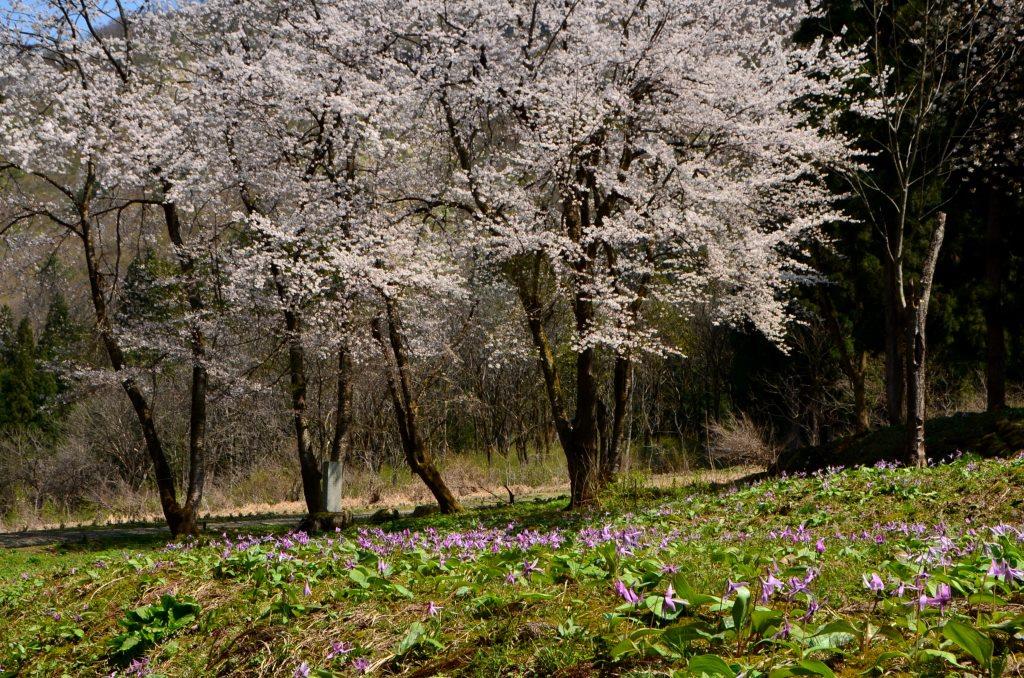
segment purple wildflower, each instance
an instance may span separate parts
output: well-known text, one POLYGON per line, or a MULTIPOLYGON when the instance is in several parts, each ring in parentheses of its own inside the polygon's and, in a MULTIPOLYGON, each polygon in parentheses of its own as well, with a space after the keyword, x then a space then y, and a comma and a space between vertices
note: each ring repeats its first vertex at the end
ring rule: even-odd
POLYGON ((736 592, 740 588, 749 586, 748 582, 740 581, 742 582, 733 582, 730 578, 727 582, 726 596, 730 595, 736 592))
POLYGON ((760 601, 763 604, 768 602, 775 592, 781 589, 784 583, 776 577, 773 573, 769 572, 767 577, 762 579, 762 587, 760 601))
POLYGON ((992 560, 987 575, 997 579, 1002 579, 1007 583, 1013 580, 1020 579, 1024 580, 1024 570, 1014 568, 1005 560, 998 561, 992 560))
POLYGON ((354 660, 353 665, 357 672, 361 674, 365 674, 369 671, 370 665, 369 661, 365 657, 360 657, 354 660))
POLYGON ((310 675, 310 668, 307 662, 302 662, 295 670, 293 674, 293 678, 308 678, 310 675))
POLYGON ((952 598, 951 590, 948 584, 943 583, 938 586, 935 596, 929 597, 926 593, 922 592, 917 602, 918 609, 922 610, 927 607, 938 607, 942 612, 948 605, 952 598))
POLYGON ((869 579, 868 575, 862 575, 863 582, 866 588, 867 588, 874 593, 878 594, 884 591, 885 586, 883 581, 879 575, 873 572, 869 579))
POLYGON ((616 580, 615 587, 616 591, 627 603, 635 605, 639 603, 639 597, 633 589, 629 588, 620 580, 616 580))
POLYGON ((152 672, 149 667, 149 657, 143 657, 133 660, 126 669, 126 675, 131 676, 142 677, 149 676, 152 672))
POLYGON ((344 641, 340 642, 334 640, 331 644, 331 648, 327 654, 327 659, 331 660, 339 656, 349 653, 353 648, 350 643, 344 641))
POLYGON ((686 604, 687 601, 676 598, 674 588, 671 583, 667 587, 663 600, 663 606, 674 611, 677 603, 682 604, 686 604))
POLYGON ((815 550, 820 554, 824 553, 826 549, 825 540, 824 538, 819 538, 815 545, 815 550))
POLYGON ((442 607, 438 605, 433 601, 429 601, 427 612, 429 617, 435 617, 439 615, 442 607))

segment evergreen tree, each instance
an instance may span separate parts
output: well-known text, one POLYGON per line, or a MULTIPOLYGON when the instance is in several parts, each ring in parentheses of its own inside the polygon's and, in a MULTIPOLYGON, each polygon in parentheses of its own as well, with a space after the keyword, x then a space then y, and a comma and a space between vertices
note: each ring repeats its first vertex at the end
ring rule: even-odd
POLYGON ((37 427, 47 429, 54 423, 47 415, 47 406, 56 393, 56 383, 52 375, 40 369, 34 335, 28 318, 23 318, 16 328, 7 364, 0 373, 0 428, 37 427))
POLYGON ((63 295, 60 291, 56 292, 48 309, 44 327, 39 342, 39 356, 46 361, 55 362, 69 359, 75 353, 81 332, 71 317, 69 308, 63 295))
POLYGON ((14 325, 13 314, 9 306, 3 304, 0 308, 0 372, 10 363, 14 342, 14 325))

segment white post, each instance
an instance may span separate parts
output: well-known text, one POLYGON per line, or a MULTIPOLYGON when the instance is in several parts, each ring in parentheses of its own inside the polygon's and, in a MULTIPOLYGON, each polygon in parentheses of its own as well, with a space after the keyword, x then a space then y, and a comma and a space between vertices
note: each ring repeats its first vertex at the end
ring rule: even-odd
POLYGON ((325 461, 322 467, 323 491, 325 506, 325 510, 329 513, 340 513, 342 509, 343 477, 343 462, 337 462, 325 461))

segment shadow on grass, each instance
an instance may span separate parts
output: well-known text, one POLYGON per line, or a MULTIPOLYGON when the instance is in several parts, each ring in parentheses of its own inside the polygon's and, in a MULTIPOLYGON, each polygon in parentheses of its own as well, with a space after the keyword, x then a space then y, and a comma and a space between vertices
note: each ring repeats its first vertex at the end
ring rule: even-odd
MULTIPOLYGON (((929 460, 933 462, 948 459, 960 452, 977 454, 982 457, 1008 457, 1024 449, 1024 409, 1008 409, 1001 412, 987 413, 960 413, 953 416, 929 419, 925 425, 926 446, 929 460)), ((907 461, 905 451, 906 431, 905 427, 887 427, 859 435, 842 438, 820 446, 802 448, 785 453, 778 459, 773 472, 811 472, 831 466, 870 466, 882 461, 891 462, 907 461)))

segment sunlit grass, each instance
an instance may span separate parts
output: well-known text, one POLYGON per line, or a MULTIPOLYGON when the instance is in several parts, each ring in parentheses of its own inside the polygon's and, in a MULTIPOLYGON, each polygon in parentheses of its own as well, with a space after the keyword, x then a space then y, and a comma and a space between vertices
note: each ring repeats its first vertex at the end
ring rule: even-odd
POLYGON ((277 531, 254 536, 230 535, 168 547, 152 541, 74 549, 11 552, 0 556, 0 663, 10 675, 256 675, 352 675, 364 670, 386 675, 790 675, 873 674, 1020 673, 1024 651, 1024 561, 1020 515, 1024 484, 1024 457, 1006 461, 968 459, 928 469, 871 468, 773 480, 738 488, 709 480, 690 487, 654 487, 629 477, 614 488, 604 505, 586 514, 566 513, 562 501, 546 500, 358 528, 316 538, 277 531), (166 620, 176 608, 189 618, 180 624, 166 620))

